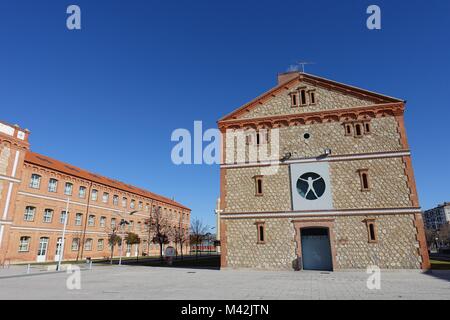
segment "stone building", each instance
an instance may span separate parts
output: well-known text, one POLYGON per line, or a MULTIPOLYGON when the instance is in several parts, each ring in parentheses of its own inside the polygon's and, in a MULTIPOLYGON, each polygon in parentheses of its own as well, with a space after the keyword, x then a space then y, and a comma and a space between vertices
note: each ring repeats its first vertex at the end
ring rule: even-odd
POLYGON ((441 204, 434 208, 426 210, 423 213, 425 228, 427 229, 431 229, 435 230, 440 229, 441 226, 450 223, 450 202, 445 202, 441 204))
POLYGON ((371 264, 383 268, 429 268, 429 262, 422 218, 420 210, 404 123, 405 101, 297 71, 278 75, 278 85, 219 120, 218 125, 222 133, 222 149, 220 211, 221 267, 235 268, 340 270, 345 269, 364 269, 371 264))
MULTIPOLYGON (((128 231, 138 235, 141 240, 139 244, 124 244, 123 248, 115 245, 113 255, 133 256, 155 254, 159 254, 159 245, 152 243, 152 228, 149 229, 149 216, 155 212, 162 212, 165 232, 172 236, 180 231, 187 239, 190 223, 190 209, 183 205, 160 195, 108 178, 101 176, 37 153, 31 152, 28 138, 29 132, 18 127, 0 122, 0 263, 35 262, 45 262, 58 260, 62 251, 62 235, 65 219, 67 223, 63 255, 63 260, 77 260, 87 258, 107 258, 112 254, 108 239, 111 234, 115 233, 123 238, 128 231), (119 225, 122 219, 129 223, 123 227, 119 225)), ((184 253, 190 247, 187 241, 183 249, 184 253)))

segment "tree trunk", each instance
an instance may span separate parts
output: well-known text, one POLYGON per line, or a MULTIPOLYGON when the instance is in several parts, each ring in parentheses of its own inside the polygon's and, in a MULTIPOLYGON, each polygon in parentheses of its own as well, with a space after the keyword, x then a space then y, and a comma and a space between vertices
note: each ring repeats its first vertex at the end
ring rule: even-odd
POLYGON ((113 264, 113 259, 114 245, 111 245, 111 251, 110 264, 113 264))

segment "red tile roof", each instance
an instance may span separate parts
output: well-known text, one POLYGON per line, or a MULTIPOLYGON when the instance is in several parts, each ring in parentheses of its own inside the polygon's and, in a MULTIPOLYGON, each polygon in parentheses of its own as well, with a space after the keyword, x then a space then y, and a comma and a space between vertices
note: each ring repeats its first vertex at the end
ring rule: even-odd
POLYGON ((95 174, 71 165, 40 154, 29 151, 26 153, 25 162, 33 164, 57 171, 91 181, 100 184, 138 195, 175 206, 185 209, 190 210, 190 209, 173 200, 170 199, 140 188, 115 180, 95 174))

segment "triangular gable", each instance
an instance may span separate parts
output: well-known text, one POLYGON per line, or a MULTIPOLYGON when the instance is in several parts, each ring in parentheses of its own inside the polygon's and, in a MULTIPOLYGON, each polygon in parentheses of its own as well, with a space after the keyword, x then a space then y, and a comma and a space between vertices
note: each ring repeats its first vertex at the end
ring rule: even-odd
POLYGON ((221 118, 218 122, 229 120, 239 119, 242 116, 261 105, 265 104, 274 98, 297 86, 301 83, 303 83, 318 87, 323 87, 329 90, 342 93, 348 96, 358 97, 358 98, 373 102, 368 104, 377 104, 397 102, 404 102, 404 100, 377 93, 331 80, 323 78, 313 75, 301 72, 296 72, 286 78, 286 82, 282 82, 273 88, 264 93, 253 100, 237 109, 231 113, 221 118))

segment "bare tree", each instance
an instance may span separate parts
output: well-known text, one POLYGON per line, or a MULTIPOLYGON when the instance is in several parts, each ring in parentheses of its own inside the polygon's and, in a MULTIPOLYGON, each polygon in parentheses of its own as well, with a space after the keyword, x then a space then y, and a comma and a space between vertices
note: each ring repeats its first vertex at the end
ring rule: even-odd
POLYGON ((189 239, 189 237, 188 230, 184 229, 182 224, 181 217, 178 226, 173 229, 173 237, 175 244, 176 250, 179 244, 180 248, 180 252, 182 259, 183 257, 183 245, 187 243, 189 239))
POLYGON ((209 229, 207 225, 204 225, 202 221, 198 219, 196 219, 191 223, 190 236, 190 242, 196 246, 196 259, 198 256, 198 246, 202 243, 204 239, 208 229, 209 229))
POLYGON ((159 245, 160 249, 160 257, 162 260, 163 254, 163 245, 169 243, 169 238, 170 234, 169 225, 167 217, 163 214, 160 206, 154 209, 147 223, 149 230, 149 241, 151 238, 151 242, 159 245))

